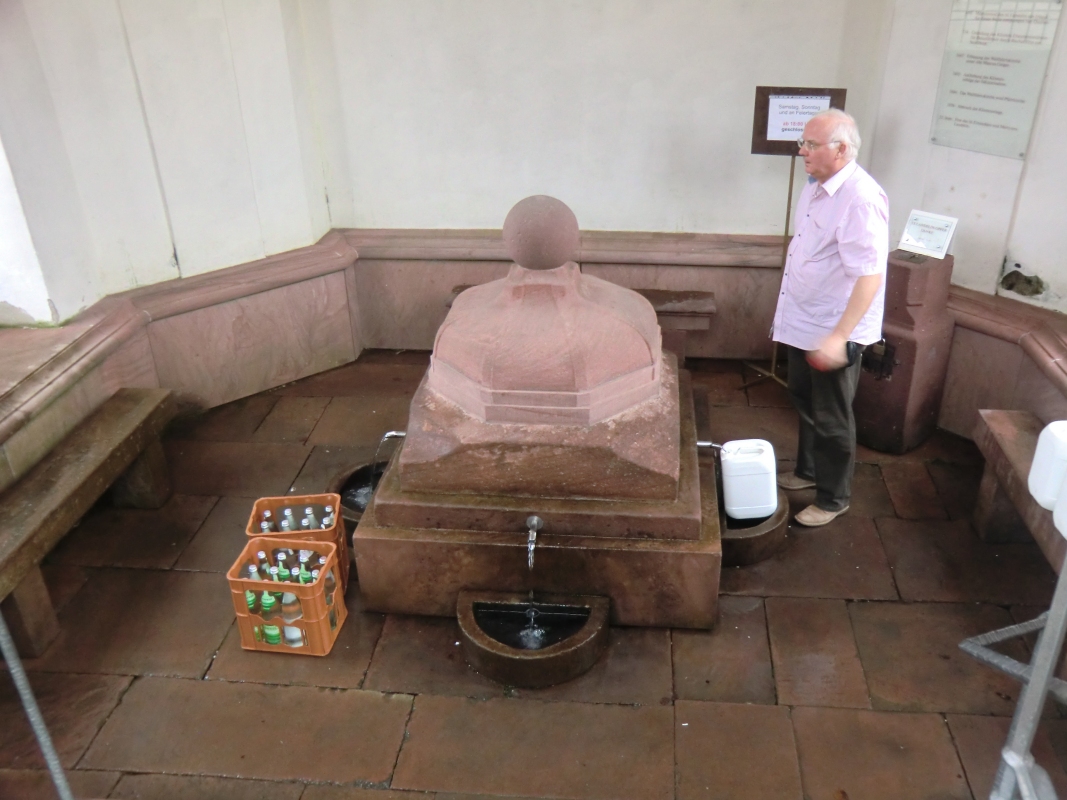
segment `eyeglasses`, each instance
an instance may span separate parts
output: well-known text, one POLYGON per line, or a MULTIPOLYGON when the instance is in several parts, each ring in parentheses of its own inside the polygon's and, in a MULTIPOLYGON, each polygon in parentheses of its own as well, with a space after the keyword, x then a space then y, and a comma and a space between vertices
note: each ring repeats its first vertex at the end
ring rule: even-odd
POLYGON ((800 149, 807 149, 810 151, 814 151, 820 147, 835 144, 841 144, 840 140, 833 140, 823 143, 816 142, 812 140, 805 140, 802 136, 795 141, 800 149))

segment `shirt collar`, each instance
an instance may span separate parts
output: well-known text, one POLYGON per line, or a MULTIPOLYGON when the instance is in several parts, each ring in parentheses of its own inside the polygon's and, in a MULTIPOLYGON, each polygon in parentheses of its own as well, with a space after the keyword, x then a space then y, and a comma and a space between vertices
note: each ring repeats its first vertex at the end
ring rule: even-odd
POLYGON ((826 191, 829 196, 834 196, 843 183, 854 173, 858 166, 855 160, 853 159, 835 174, 826 181, 821 184, 821 188, 826 191))

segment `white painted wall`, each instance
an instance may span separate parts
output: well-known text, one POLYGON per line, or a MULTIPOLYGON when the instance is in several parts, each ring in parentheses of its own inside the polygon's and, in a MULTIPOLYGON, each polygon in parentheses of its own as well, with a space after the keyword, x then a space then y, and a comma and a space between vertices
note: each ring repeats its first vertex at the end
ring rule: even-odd
POLYGON ((584 228, 599 229, 767 233, 781 231, 789 159, 749 154, 755 85, 845 86, 863 118, 871 110, 870 94, 881 86, 878 47, 845 47, 845 32, 856 42, 878 42, 886 4, 869 0, 775 0, 768 2, 685 0, 547 0, 519 3, 476 0, 332 0, 333 30, 355 199, 355 225, 371 227, 499 227, 511 204, 532 193, 550 193, 570 204, 584 228))
POLYGON ((1067 212, 1067 71, 1067 23, 1061 21, 1018 193, 1014 223, 1008 237, 1007 257, 1010 264, 1020 263, 1025 270, 1040 276, 1050 285, 1048 295, 1041 304, 1067 312, 1067 227, 1064 223, 1067 212))
POLYGON ((916 208, 960 218, 952 248, 955 259, 953 283, 994 294, 1013 225, 1012 249, 1047 278, 1051 274, 1067 296, 1067 263, 1059 257, 1067 248, 1063 223, 1049 224, 1056 210, 1067 204, 1067 161, 1062 146, 1067 100, 1067 37, 1060 26, 1026 162, 930 144, 929 138, 952 0, 896 0, 883 88, 876 119, 871 169, 890 197, 891 241, 897 243, 909 212, 916 208), (1020 187, 1025 165, 1028 181, 1020 187))
POLYGON ((586 229, 780 233, 789 159, 749 154, 754 86, 762 84, 843 86, 866 139, 860 160, 888 190, 894 238, 913 207, 958 216, 956 283, 992 293, 1006 251, 1067 296, 1067 265, 1060 263, 1066 227, 1056 223, 1067 183, 1067 159, 1059 142, 1067 113, 1067 36, 1060 34, 1027 163, 930 145, 929 133, 951 0, 321 0, 8 0, 0 4, 0 138, 6 148, 19 206, 0 226, 28 229, 46 291, 63 319, 108 293, 184 275, 197 274, 309 244, 331 227, 497 228, 514 201, 532 193, 551 193, 571 204, 586 229))
POLYGON ((48 292, 6 155, 0 141, 0 325, 21 325, 52 320, 48 292))

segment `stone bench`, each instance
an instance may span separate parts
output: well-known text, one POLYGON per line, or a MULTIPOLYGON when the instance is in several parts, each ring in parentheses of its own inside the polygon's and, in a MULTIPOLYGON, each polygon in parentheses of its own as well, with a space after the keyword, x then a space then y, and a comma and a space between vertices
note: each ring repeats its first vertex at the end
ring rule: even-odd
MULTIPOLYGON (((680 366, 684 364, 686 352, 686 342, 689 331, 710 330, 711 319, 717 311, 714 293, 701 291, 646 289, 632 289, 650 302, 657 315, 657 319, 661 327, 663 346, 678 356, 680 366)), ((459 285, 454 287, 446 303, 447 308, 461 292, 472 287, 469 285, 459 285)))
POLYGON ((0 606, 20 653, 30 658, 41 654, 58 633, 58 623, 39 566, 42 559, 111 486, 113 502, 122 507, 157 508, 163 505, 171 494, 169 475, 159 435, 177 410, 169 389, 120 389, 71 433, 21 479, 0 494, 0 606))
POLYGON ((1052 513, 1038 505, 1029 492, 1027 482, 1039 435, 1044 426, 1040 419, 1030 412, 1001 410, 980 410, 978 423, 974 432, 974 441, 984 455, 986 462, 973 518, 974 525, 979 537, 986 541, 999 542, 1027 540, 1032 536, 1053 568, 1059 572, 1067 552, 1067 542, 1054 527, 1052 513))

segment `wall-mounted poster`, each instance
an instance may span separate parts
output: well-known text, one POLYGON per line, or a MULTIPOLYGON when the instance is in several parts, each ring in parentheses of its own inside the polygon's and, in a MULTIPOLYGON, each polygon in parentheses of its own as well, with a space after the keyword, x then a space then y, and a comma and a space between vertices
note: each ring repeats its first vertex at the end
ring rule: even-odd
POLYGON ((945 50, 930 141, 936 144, 1020 159, 1024 158, 1063 0, 1049 0, 1026 2, 1011 0, 953 0, 949 32, 945 50))
POLYGON ((804 126, 811 117, 832 107, 844 110, 846 90, 833 88, 776 87, 758 86, 756 91, 751 153, 755 154, 798 155, 797 139, 802 135, 804 126))

